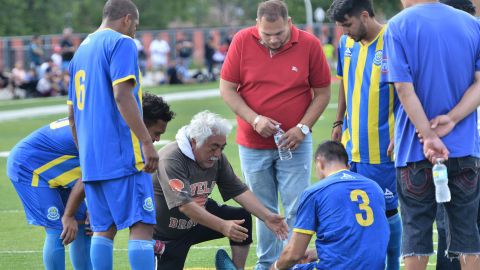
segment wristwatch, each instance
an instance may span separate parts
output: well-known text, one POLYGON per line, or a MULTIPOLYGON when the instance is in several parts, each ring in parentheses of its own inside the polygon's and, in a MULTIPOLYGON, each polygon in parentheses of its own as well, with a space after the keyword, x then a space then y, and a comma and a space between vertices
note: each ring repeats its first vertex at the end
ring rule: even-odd
POLYGON ((296 127, 300 128, 300 129, 304 135, 306 135, 310 133, 310 129, 307 125, 299 123, 299 124, 296 125, 296 127))

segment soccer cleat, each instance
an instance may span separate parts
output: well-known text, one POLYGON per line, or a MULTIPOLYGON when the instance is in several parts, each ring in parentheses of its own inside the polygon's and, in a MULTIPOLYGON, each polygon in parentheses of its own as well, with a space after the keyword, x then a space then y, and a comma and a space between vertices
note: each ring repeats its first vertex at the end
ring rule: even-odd
POLYGON ((237 270, 237 269, 233 262, 227 253, 224 249, 221 249, 217 250, 215 258, 215 266, 217 270, 237 270))

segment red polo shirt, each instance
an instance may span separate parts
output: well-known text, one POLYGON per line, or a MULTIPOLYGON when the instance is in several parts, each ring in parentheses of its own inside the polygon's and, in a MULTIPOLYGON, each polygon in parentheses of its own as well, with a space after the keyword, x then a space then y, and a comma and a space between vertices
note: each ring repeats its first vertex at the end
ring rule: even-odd
MULTIPOLYGON (((281 123, 282 129, 287 130, 298 124, 305 113, 312 100, 312 88, 327 87, 330 83, 331 77, 329 68, 319 40, 311 34, 292 26, 290 40, 281 49, 271 56, 268 48, 260 43, 260 37, 256 27, 252 27, 242 30, 235 35, 231 44, 221 71, 221 79, 240 85, 237 90, 248 106, 257 113, 271 118, 281 123)), ((254 131, 250 124, 237 116, 238 128, 236 142, 243 146, 258 149, 271 149, 276 148, 273 137, 264 138, 254 131)))

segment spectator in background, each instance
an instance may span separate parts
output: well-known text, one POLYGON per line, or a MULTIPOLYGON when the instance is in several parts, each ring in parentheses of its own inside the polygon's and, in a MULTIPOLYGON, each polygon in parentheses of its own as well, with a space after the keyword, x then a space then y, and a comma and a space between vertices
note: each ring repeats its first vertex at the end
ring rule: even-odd
POLYGON ((180 72, 185 81, 190 79, 189 69, 191 60, 193 53, 193 43, 189 40, 183 36, 177 40, 176 51, 177 49, 177 60, 178 72, 180 72))
POLYGON ((61 54, 61 47, 57 45, 53 47, 53 52, 50 58, 57 67, 62 68, 62 62, 63 62, 61 54))
POLYGON ((43 77, 39 80, 37 84, 36 89, 38 93, 38 96, 42 97, 55 96, 59 93, 60 87, 60 79, 59 75, 55 73, 56 72, 52 69, 47 69, 47 71, 45 72, 43 77))
POLYGON ((30 68, 35 69, 37 75, 38 73, 39 75, 39 70, 40 66, 43 62, 45 53, 44 52, 42 41, 40 36, 36 35, 32 37, 31 42, 29 46, 30 64, 30 68))
POLYGON ((168 66, 168 56, 170 52, 170 47, 167 41, 166 41, 161 38, 161 34, 158 34, 155 40, 153 40, 150 44, 149 50, 151 63, 152 67, 152 73, 153 79, 156 83, 160 83, 160 84, 165 82, 165 73, 168 66))
POLYGON ((215 41, 213 35, 209 35, 205 44, 204 49, 204 58, 208 74, 207 75, 209 80, 214 81, 216 80, 215 74, 213 68, 214 70, 215 61, 213 58, 216 51, 215 41))
POLYGON ((169 65, 166 72, 166 80, 168 83, 169 84, 183 84, 183 80, 182 75, 178 72, 176 62, 176 60, 172 60, 169 64, 169 65))
POLYGON ((68 72, 68 67, 70 62, 74 55, 76 49, 73 43, 72 38, 73 29, 69 27, 68 27, 63 30, 63 34, 62 39, 60 43, 61 51, 62 62, 61 69, 64 72, 68 72))
POLYGON ((137 48, 138 54, 138 59, 140 70, 143 75, 145 75, 146 69, 146 55, 144 47, 142 43, 139 39, 135 38, 134 37, 134 41, 137 48))

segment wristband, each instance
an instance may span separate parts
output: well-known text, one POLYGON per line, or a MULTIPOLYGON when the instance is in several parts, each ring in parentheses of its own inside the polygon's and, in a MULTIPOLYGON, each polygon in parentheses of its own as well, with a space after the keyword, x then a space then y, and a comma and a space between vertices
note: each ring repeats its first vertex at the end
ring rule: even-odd
POLYGON ((339 120, 341 121, 335 121, 333 124, 332 128, 335 128, 339 126, 343 125, 343 121, 339 120))
POLYGON ((274 270, 280 270, 277 266, 277 260, 275 261, 273 266, 274 270))
POLYGON ((256 126, 260 120, 261 116, 262 115, 257 115, 253 122, 252 127, 253 125, 254 130, 256 130, 256 126))

